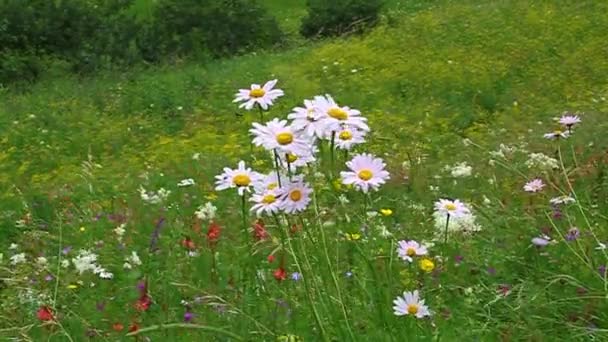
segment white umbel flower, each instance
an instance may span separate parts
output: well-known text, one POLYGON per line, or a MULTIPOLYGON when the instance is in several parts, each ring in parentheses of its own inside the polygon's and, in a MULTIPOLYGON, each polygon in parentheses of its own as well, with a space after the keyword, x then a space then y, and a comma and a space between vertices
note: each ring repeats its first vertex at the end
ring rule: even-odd
POLYGON ((435 232, 435 239, 439 239, 444 236, 446 227, 447 226, 447 234, 452 235, 456 234, 469 235, 482 230, 482 227, 477 223, 476 216, 472 212, 468 212, 460 216, 450 216, 449 225, 447 221, 447 215, 441 212, 437 211, 433 213, 435 232))
POLYGON ((206 220, 210 221, 214 219, 216 215, 217 209, 211 202, 208 202, 204 205, 199 207, 195 214, 200 220, 206 220))
POLYGON ((239 105, 239 108, 244 108, 247 110, 251 110, 257 103, 262 109, 266 110, 273 105, 273 101, 285 94, 281 89, 273 89, 277 82, 277 79, 266 82, 262 87, 258 84, 252 84, 250 89, 240 89, 238 93, 235 96, 234 102, 244 102, 239 105))
POLYGON ((257 123, 253 123, 253 128, 249 130, 254 136, 253 143, 257 146, 261 146, 270 151, 276 151, 280 154, 284 154, 289 153, 298 155, 305 154, 311 149, 310 140, 305 137, 302 132, 295 130, 292 126, 288 125, 286 120, 280 120, 275 118, 264 125, 257 123))
POLYGON ((322 96, 316 96, 314 100, 314 106, 322 113, 327 115, 324 120, 325 126, 325 132, 340 131, 343 126, 355 127, 364 131, 370 131, 369 127, 366 123, 367 119, 361 116, 360 111, 346 107, 339 106, 329 94, 324 97, 322 96))
POLYGON ((292 120, 292 127, 296 130, 303 131, 307 136, 318 138, 323 138, 326 123, 324 119, 327 119, 327 114, 317 109, 313 100, 304 100, 304 107, 297 107, 293 108, 293 112, 288 115, 288 119, 292 120))
POLYGON ((189 179, 184 179, 179 182, 178 182, 177 186, 180 187, 186 187, 195 185, 195 181, 191 178, 187 178, 189 179))
POLYGON ((352 171, 342 171, 341 173, 342 183, 346 185, 353 185, 358 189, 366 193, 371 189, 376 190, 390 178, 389 172, 385 171, 385 163, 379 158, 377 158, 370 154, 361 154, 355 156, 352 160, 346 163, 346 166, 352 171))
POLYGON ((404 291, 403 296, 399 296, 393 301, 394 305, 393 309, 395 315, 400 316, 412 315, 419 319, 431 315, 428 307, 424 304, 424 300, 420 299, 418 290, 414 290, 416 291, 410 292, 404 291))
POLYGON ((231 188, 237 188, 239 196, 243 196, 246 191, 251 191, 251 187, 261 180, 262 176, 258 173, 251 170, 251 168, 246 168, 244 161, 239 161, 237 169, 224 168, 223 173, 216 176, 216 190, 219 191, 231 188))
POLYGON ((416 256, 427 255, 428 253, 427 247, 418 243, 418 242, 413 240, 409 241, 401 240, 398 244, 397 252, 399 257, 405 261, 409 262, 413 262, 413 257, 416 256))
POLYGON ((10 263, 13 265, 15 265, 26 262, 27 261, 25 253, 18 253, 20 254, 16 254, 10 257, 10 263))
POLYGON ((286 184, 282 190, 281 203, 282 201, 282 209, 287 213, 291 214, 295 213, 300 212, 306 209, 311 200, 310 195, 313 191, 309 186, 309 185, 301 180, 300 180, 286 184))

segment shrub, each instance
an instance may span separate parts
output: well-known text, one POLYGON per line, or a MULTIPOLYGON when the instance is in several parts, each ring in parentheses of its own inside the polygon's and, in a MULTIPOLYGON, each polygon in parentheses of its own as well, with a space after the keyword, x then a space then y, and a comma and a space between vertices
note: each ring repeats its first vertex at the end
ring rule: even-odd
POLYGON ((303 36, 308 38, 334 36, 352 33, 359 33, 376 24, 378 20, 379 12, 383 4, 383 0, 307 0, 308 15, 303 20, 300 32, 303 36))

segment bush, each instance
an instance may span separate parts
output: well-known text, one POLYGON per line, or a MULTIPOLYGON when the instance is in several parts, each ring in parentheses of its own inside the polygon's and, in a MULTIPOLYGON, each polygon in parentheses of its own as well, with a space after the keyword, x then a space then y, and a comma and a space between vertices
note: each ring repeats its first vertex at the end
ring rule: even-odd
POLYGON ((378 20, 379 12, 383 4, 383 0, 307 0, 308 15, 303 20, 300 32, 303 36, 309 38, 335 36, 351 33, 359 33, 376 24, 378 20))

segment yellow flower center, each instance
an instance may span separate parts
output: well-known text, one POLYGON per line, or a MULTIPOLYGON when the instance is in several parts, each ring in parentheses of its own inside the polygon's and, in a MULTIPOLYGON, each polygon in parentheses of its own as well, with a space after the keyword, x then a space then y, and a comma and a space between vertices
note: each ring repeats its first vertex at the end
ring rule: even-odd
POLYGON ((273 183, 268 184, 267 188, 268 190, 272 190, 278 187, 278 183, 277 182, 273 182, 273 183))
POLYGON ((348 113, 340 108, 336 107, 332 107, 334 108, 329 109, 327 113, 330 117, 337 119, 342 121, 347 119, 348 117, 348 113))
POLYGON ((415 256, 416 254, 416 250, 414 248, 410 247, 409 247, 406 252, 407 255, 411 257, 411 256, 415 256))
POLYGON ((409 304, 407 308, 408 313, 413 315, 417 314, 418 310, 419 310, 419 306, 416 304, 409 304))
POLYGON ((276 197, 275 196, 271 194, 268 194, 263 197, 262 202, 266 204, 271 204, 275 202, 276 201, 276 197))
POLYGON ((291 191, 289 196, 292 201, 296 202, 301 200, 302 196, 302 194, 300 190, 294 190, 292 191, 291 191))
POLYGON ((361 179, 365 181, 366 181, 370 180, 373 176, 373 174, 370 170, 366 169, 359 171, 358 176, 361 179))
POLYGON ((561 130, 555 130, 554 133, 554 135, 559 136, 563 133, 561 130))
POLYGON ((349 131, 342 131, 341 133, 340 131, 339 138, 342 140, 351 140, 352 138, 352 133, 349 131))
POLYGON ((299 157, 293 154, 287 154, 286 158, 289 163, 291 163, 295 162, 298 158, 299 157))
POLYGON ((285 145, 289 144, 293 142, 293 134, 289 132, 284 132, 276 135, 276 139, 279 144, 281 145, 285 145))
POLYGON ((264 96, 265 94, 265 90, 258 88, 259 89, 254 89, 250 90, 250 94, 249 92, 250 97, 256 98, 260 98, 264 96))
POLYGON ((249 176, 245 174, 240 174, 238 175, 237 175, 233 178, 233 182, 236 186, 243 187, 248 186, 251 182, 251 180, 249 176))
POLYGON ((445 209, 449 210, 447 211, 452 211, 456 210, 456 205, 452 203, 449 203, 445 205, 445 209))

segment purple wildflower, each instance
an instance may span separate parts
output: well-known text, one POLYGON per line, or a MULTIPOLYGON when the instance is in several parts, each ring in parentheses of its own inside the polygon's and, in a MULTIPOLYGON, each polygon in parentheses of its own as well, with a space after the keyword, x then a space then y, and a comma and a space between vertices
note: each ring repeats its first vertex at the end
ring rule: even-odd
POLYGON ((580 231, 577 227, 573 227, 569 229, 566 236, 566 240, 571 241, 577 240, 580 235, 580 231))
POLYGON ((605 277, 606 275, 607 268, 606 265, 601 265, 598 269, 600 276, 605 277))
POLYGON ((302 275, 298 272, 293 272, 291 276, 291 279, 295 281, 299 281, 302 277, 302 275))
POLYGON ((184 322, 188 323, 192 321, 194 317, 194 314, 192 312, 188 311, 186 313, 185 311, 184 318, 184 322))
POLYGON ((63 248, 62 252, 65 256, 66 255, 72 250, 72 246, 65 246, 67 247, 63 248))

